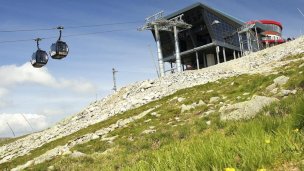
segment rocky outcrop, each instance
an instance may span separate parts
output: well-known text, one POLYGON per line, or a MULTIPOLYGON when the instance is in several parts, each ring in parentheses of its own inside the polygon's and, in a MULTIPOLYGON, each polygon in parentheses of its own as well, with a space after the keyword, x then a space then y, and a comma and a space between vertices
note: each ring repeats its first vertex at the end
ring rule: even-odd
POLYGON ((71 117, 66 119, 52 127, 43 131, 29 135, 14 142, 0 147, 0 164, 11 160, 19 156, 22 156, 27 154, 34 149, 40 147, 45 144, 66 136, 91 125, 105 120, 110 117, 153 101, 172 94, 178 90, 194 86, 216 81, 220 79, 244 74, 265 73, 270 73, 274 67, 282 66, 289 61, 278 62, 284 57, 290 55, 304 53, 304 37, 296 40, 251 54, 247 56, 196 71, 190 71, 168 75, 162 78, 154 80, 148 80, 136 83, 122 88, 118 91, 107 97, 90 105, 85 109, 79 113, 71 117))
POLYGON ((264 107, 276 101, 278 101, 278 99, 270 97, 260 96, 253 96, 251 100, 234 104, 221 107, 219 111, 221 113, 220 118, 222 120, 233 120, 248 119, 253 117, 264 107))

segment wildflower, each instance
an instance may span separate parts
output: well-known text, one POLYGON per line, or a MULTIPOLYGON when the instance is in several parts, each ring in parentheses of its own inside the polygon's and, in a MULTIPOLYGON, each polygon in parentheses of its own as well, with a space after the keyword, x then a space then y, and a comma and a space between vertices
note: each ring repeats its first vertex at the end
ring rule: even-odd
POLYGON ((268 144, 270 144, 270 139, 265 139, 265 143, 268 144))
POLYGON ((235 171, 235 169, 233 168, 225 168, 224 171, 235 171))
POLYGON ((296 132, 299 132, 299 129, 297 128, 292 131, 296 132))
POLYGON ((266 169, 257 169, 257 171, 266 171, 266 169))

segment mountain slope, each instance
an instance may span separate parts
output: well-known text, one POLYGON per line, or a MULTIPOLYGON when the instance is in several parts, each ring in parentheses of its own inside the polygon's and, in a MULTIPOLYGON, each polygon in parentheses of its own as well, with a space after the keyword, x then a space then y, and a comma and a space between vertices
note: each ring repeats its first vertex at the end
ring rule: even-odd
MULTIPOLYGON (((98 102, 92 104, 85 110, 47 130, 26 137, 0 147, 0 167, 12 168, 29 161, 26 166, 31 166, 32 164, 44 163, 38 166, 45 166, 45 161, 50 160, 57 156, 63 155, 69 155, 74 148, 81 149, 85 152, 104 151, 110 147, 111 142, 117 141, 123 144, 127 147, 134 148, 132 144, 134 138, 149 136, 167 136, 173 138, 169 140, 160 141, 159 138, 153 139, 147 139, 147 142, 140 142, 144 145, 138 149, 148 149, 153 145, 153 148, 157 149, 163 145, 168 145, 176 141, 185 139, 193 127, 197 127, 195 120, 207 115, 213 116, 217 126, 223 124, 219 119, 220 114, 219 110, 226 105, 230 105, 245 101, 249 101, 253 95, 273 96, 264 90, 271 84, 273 79, 280 76, 277 72, 288 72, 281 68, 290 63, 290 68, 297 68, 303 61, 295 58, 302 58, 302 55, 294 56, 287 60, 282 60, 284 57, 304 53, 303 38, 291 42, 255 53, 251 55, 208 68, 197 71, 192 71, 170 75, 158 80, 139 82, 121 89, 120 91, 98 102), (120 133, 116 133, 118 130, 126 130, 138 136, 127 136, 124 132, 120 133), (190 121, 185 123, 185 127, 177 124, 171 125, 173 122, 190 121), (152 124, 154 118, 159 118, 158 124, 157 128, 152 124), (159 135, 157 130, 169 130, 163 135, 159 135), (215 99, 214 104, 210 102, 211 98, 215 99), (183 107, 187 114, 180 111, 183 107), (96 146, 101 150, 90 148, 96 146), (144 146, 151 143, 149 147, 144 146), (243 75, 245 74, 255 74, 253 75, 243 75), (38 157, 34 161, 33 157, 38 157), (202 86, 195 87, 197 84, 202 86), (204 106, 203 103, 209 103, 204 106), (127 129, 131 127, 134 129, 127 129), (117 134, 119 138, 115 137, 117 134), (188 87, 194 87, 186 89, 188 87), (160 125, 164 127, 158 127, 160 125)), ((294 73, 290 73, 290 77, 300 80, 294 73)), ((194 131, 193 136, 201 136, 200 132, 194 131)), ((298 96, 302 91, 300 88, 295 94, 298 96)), ((115 146, 109 149, 120 151, 115 146)), ((204 123, 201 129, 205 131, 206 126, 204 123)), ((93 162, 90 157, 85 157, 91 159, 87 162, 93 162)), ((287 85, 297 81, 288 82, 287 85)), ((291 94, 291 91, 286 94, 291 94)))

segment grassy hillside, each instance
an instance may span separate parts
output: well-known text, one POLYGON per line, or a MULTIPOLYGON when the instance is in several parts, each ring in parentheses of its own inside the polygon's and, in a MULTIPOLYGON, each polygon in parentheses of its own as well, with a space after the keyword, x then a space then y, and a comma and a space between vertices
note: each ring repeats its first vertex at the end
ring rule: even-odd
MULTIPOLYGON (((76 146, 71 150, 76 150, 88 155, 78 158, 72 158, 67 155, 58 157, 54 159, 28 168, 27 170, 47 170, 51 165, 53 170, 164 170, 220 170, 231 167, 240 170, 254 170, 265 168, 272 170, 288 170, 297 168, 304 171, 304 67, 298 68, 304 61, 297 61, 277 69, 272 75, 243 75, 181 90, 170 96, 115 116, 105 121, 91 126, 68 136, 47 144, 33 151, 29 154, 15 159, 9 163, 1 164, 0 168, 12 168, 38 156, 59 145, 64 145, 70 140, 80 136, 106 127, 121 119, 136 115, 151 108, 156 107, 151 113, 143 118, 110 133, 107 137, 114 137, 112 141, 102 141, 98 139, 76 146), (283 89, 297 90, 297 94, 288 96, 283 98, 277 97, 281 100, 263 109, 254 119, 238 121, 220 121, 218 109, 225 104, 232 104, 245 101, 254 95, 272 96, 264 89, 272 83, 273 79, 283 75, 290 77, 283 89), (220 101, 213 104, 199 106, 181 114, 181 104, 189 105, 202 100, 207 103, 211 97, 220 97, 220 101), (150 134, 142 133, 146 130, 151 130, 150 134), (178 98, 185 98, 180 102, 178 98), (206 113, 212 113, 206 117, 206 113)), ((304 54, 285 58, 289 60, 304 57, 304 54)))

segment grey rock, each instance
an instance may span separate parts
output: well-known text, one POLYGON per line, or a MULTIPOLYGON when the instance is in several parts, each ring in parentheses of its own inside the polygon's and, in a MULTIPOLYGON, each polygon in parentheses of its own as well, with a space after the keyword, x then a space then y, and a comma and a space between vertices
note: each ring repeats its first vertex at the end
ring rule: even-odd
POLYGON ((267 91, 269 92, 273 91, 276 87, 276 86, 275 82, 274 84, 272 84, 267 87, 266 88, 267 91))
POLYGON ((270 93, 275 94, 278 92, 278 88, 274 88, 274 89, 270 91, 270 93))
POLYGON ((260 96, 253 96, 253 98, 251 100, 243 102, 238 103, 231 105, 221 107, 219 111, 221 114, 220 116, 221 120, 233 120, 248 119, 253 117, 264 107, 272 103, 273 102, 278 101, 278 99, 270 97, 260 96))
POLYGON ((151 134, 156 132, 156 130, 154 129, 147 129, 149 130, 145 130, 141 133, 144 134, 151 134))
POLYGON ((219 101, 220 99, 220 97, 211 97, 209 101, 209 103, 215 103, 219 101))
POLYGON ((178 100, 176 101, 181 102, 185 100, 186 99, 181 97, 176 99, 178 100))
POLYGON ((49 171, 51 171, 55 170, 55 167, 54 166, 50 166, 46 169, 49 171))
POLYGON ((70 157, 73 158, 78 158, 88 156, 86 154, 78 151, 73 151, 71 155, 70 153, 70 157))
POLYGON ((211 125, 211 121, 209 120, 210 121, 206 121, 207 126, 208 125, 211 125))
POLYGON ((283 75, 281 76, 280 76, 273 80, 273 81, 276 85, 281 86, 285 84, 286 84, 289 79, 290 78, 283 75))

